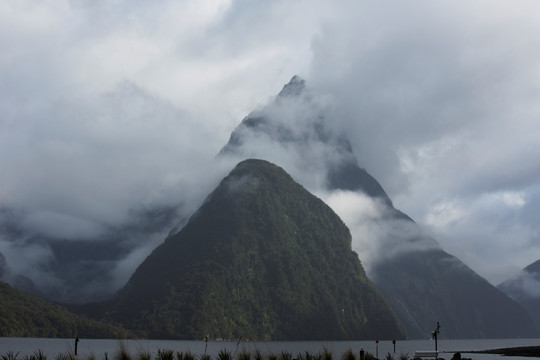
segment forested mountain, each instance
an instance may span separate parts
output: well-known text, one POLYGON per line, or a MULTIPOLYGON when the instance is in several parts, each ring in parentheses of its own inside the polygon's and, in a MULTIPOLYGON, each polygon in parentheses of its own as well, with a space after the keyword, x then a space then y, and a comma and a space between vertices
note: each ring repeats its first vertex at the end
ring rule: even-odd
POLYGON ((88 319, 70 312, 64 307, 13 288, 6 283, 0 282, 0 337, 58 337, 73 338, 77 337, 96 338, 125 338, 132 334, 120 326, 88 319))
POLYGON ((107 316, 150 338, 202 339, 206 336, 213 338, 235 339, 241 336, 247 339, 298 340, 390 339, 404 337, 393 312, 368 279, 356 254, 351 249, 351 237, 348 229, 338 216, 322 201, 308 192, 279 167, 262 160, 246 160, 237 165, 210 195, 181 231, 171 236, 146 259, 114 300, 107 304, 107 316))

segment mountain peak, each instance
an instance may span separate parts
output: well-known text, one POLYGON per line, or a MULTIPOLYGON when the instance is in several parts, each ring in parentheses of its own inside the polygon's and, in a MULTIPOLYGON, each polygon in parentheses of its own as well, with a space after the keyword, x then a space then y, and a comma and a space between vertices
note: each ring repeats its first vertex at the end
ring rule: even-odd
POLYGON ((525 271, 529 273, 535 273, 540 275, 540 260, 538 260, 524 268, 525 271))
POLYGON ((299 75, 294 75, 291 79, 283 88, 278 95, 278 97, 294 97, 299 95, 304 91, 305 87, 305 80, 298 76, 299 75))

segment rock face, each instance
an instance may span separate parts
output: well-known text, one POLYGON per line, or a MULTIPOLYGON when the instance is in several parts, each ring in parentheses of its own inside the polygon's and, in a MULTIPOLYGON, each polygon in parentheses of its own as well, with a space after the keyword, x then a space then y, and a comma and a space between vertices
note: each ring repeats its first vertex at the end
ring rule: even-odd
MULTIPOLYGON (((377 248, 368 258, 360 258, 364 264, 369 263, 365 271, 386 298, 405 327, 409 338, 428 338, 438 320, 441 324, 440 338, 495 338, 528 337, 536 335, 531 319, 520 306, 479 276, 458 259, 442 250, 435 240, 425 235, 417 224, 408 216, 395 208, 381 185, 364 169, 360 167, 346 135, 335 130, 333 125, 338 119, 327 119, 324 108, 299 77, 293 77, 290 83, 286 85, 273 102, 262 109, 249 114, 233 132, 229 141, 219 154, 224 157, 230 157, 240 160, 247 157, 257 157, 272 161, 284 167, 301 183, 309 189, 321 187, 327 191, 347 191, 367 195, 377 212, 363 219, 361 224, 380 236, 371 245, 377 248)), ((363 249, 354 249, 361 254, 363 249)))
POLYGON ((346 226, 326 204, 299 185, 282 169, 266 161, 246 160, 237 165, 212 193, 180 232, 171 236, 143 262, 113 302, 109 303, 107 315, 149 338, 201 339, 207 336, 214 339, 235 339, 241 336, 248 339, 295 340, 391 339, 405 337, 391 309, 367 278, 356 253, 351 250, 351 236, 346 226))
POLYGON ((540 331, 540 260, 538 260, 524 268, 521 273, 510 279, 509 279, 498 285, 499 289, 523 306, 523 307, 535 321, 536 329, 540 331))

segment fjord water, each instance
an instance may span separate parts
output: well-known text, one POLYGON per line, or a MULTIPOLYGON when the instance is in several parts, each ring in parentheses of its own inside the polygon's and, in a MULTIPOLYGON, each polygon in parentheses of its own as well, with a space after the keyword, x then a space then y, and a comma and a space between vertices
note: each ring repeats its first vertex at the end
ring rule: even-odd
MULTIPOLYGON (((100 360, 107 358, 112 360, 122 344, 130 354, 135 355, 142 350, 155 355, 159 349, 178 351, 189 351, 198 357, 206 352, 215 357, 220 350, 227 349, 232 353, 245 350, 253 354, 256 350, 260 350, 263 354, 270 353, 279 354, 283 351, 289 352, 295 355, 307 352, 315 354, 326 349, 332 352, 335 360, 340 360, 343 353, 351 348, 357 355, 361 348, 383 360, 389 352, 396 360, 402 354, 408 354, 411 359, 415 351, 427 350, 433 351, 436 343, 432 340, 420 340, 396 341, 395 350, 392 341, 379 341, 377 345, 376 341, 300 341, 286 342, 274 341, 270 342, 232 341, 192 341, 170 340, 146 340, 80 339, 78 346, 78 355, 80 359, 84 359, 91 355, 100 360)), ((0 338, 0 355, 4 355, 7 351, 19 352, 19 358, 33 353, 37 350, 42 350, 48 359, 53 360, 57 355, 69 352, 73 353, 75 343, 74 339, 20 338, 0 338)), ((438 340, 438 348, 441 358, 450 359, 455 352, 463 352, 507 347, 530 346, 540 345, 540 339, 495 339, 493 340, 438 340)), ((465 357, 480 360, 494 360, 501 359, 500 355, 482 354, 461 354, 465 357)), ((523 360, 531 358, 511 357, 510 360, 523 360)))

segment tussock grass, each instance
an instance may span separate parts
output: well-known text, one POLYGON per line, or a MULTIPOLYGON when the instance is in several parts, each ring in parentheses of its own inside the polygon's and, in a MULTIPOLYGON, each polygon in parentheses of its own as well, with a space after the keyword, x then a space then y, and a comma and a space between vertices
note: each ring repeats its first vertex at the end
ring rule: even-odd
MULTIPOLYGON (((260 349, 256 349, 252 352, 248 351, 244 346, 241 351, 232 353, 226 349, 222 349, 214 356, 207 353, 205 347, 205 352, 198 356, 193 353, 189 350, 176 352, 168 349, 158 349, 156 354, 152 355, 149 351, 139 348, 134 355, 131 355, 125 342, 119 341, 118 347, 111 360, 335 360, 332 352, 324 347, 322 352, 314 353, 307 351, 300 353, 295 357, 291 352, 283 351, 279 353, 263 353, 260 349)), ((9 351, 0 356, 0 360, 48 360, 42 350, 38 350, 30 355, 20 357, 18 352, 9 351)), ((57 354, 54 360, 99 360, 92 352, 84 358, 76 356, 72 351, 57 354)), ((350 348, 341 356, 340 360, 358 360, 355 354, 350 348)), ((411 360, 408 353, 402 353, 397 360, 411 360)), ((363 360, 376 360, 372 354, 365 352, 363 360)), ((384 360, 395 360, 392 354, 388 353, 384 360)), ((107 359, 107 353, 105 353, 105 359, 107 359)), ((240 342, 237 343, 237 349, 240 342)))
POLYGON ((58 354, 55 358, 55 360, 77 360, 76 356, 71 352, 65 352, 67 353, 62 353, 58 354))
POLYGON ((264 356, 260 349, 255 349, 255 352, 253 356, 253 360, 264 360, 264 356))
POLYGON ((399 360, 409 360, 409 353, 401 353, 399 356, 399 360))
POLYGON ((217 355, 217 360, 232 360, 232 353, 229 351, 225 349, 223 349, 219 351, 217 355))
POLYGON ((157 356, 156 354, 155 360, 175 360, 175 354, 173 350, 165 349, 158 349, 157 352, 157 356))
POLYGON ((333 360, 333 355, 331 351, 329 351, 325 346, 321 355, 321 360, 333 360))
POLYGON ((279 360, 292 360, 293 358, 293 357, 292 353, 284 351, 282 351, 279 357, 279 360))
POLYGON ((354 352, 350 348, 342 355, 341 360, 356 360, 356 356, 354 352))
POLYGON ((118 343, 118 349, 115 353, 114 356, 114 360, 132 360, 131 356, 128 350, 127 346, 124 342, 120 341, 118 343))
POLYGON ((141 348, 139 348, 136 353, 135 358, 137 360, 152 360, 152 356, 150 352, 141 348))
POLYGON ((244 348, 237 354, 236 359, 237 360, 252 360, 251 357, 252 359, 251 353, 244 348))
POLYGON ((18 358, 19 352, 15 353, 13 351, 9 351, 5 353, 7 354, 2 355, 1 358, 3 360, 17 360, 18 358))

